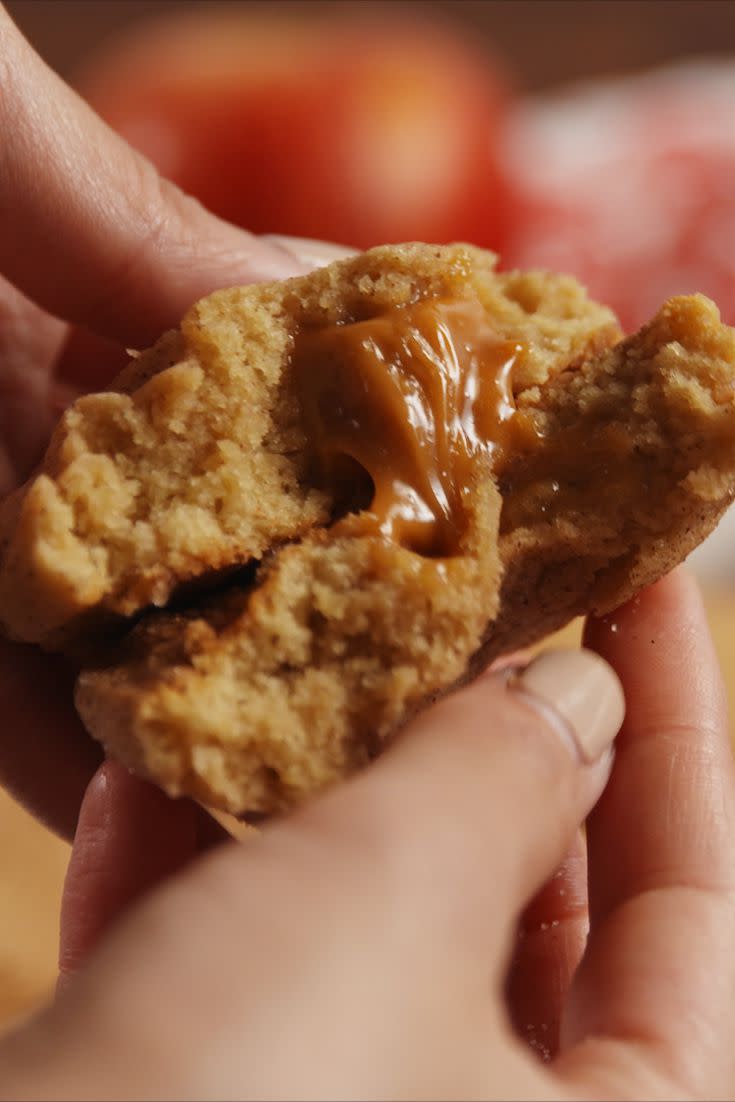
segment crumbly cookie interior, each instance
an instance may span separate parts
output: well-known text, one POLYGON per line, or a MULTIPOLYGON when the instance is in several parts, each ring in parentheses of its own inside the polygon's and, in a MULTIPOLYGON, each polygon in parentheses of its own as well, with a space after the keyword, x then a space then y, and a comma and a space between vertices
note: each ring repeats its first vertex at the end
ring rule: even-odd
POLYGON ((281 810, 366 763, 417 710, 484 668, 495 656, 535 641, 580 613, 609 611, 681 560, 713 528, 735 488, 735 335, 700 296, 674 299, 639 333, 624 341, 612 313, 590 301, 573 279, 539 273, 496 273, 492 256, 471 248, 412 245, 381 248, 287 283, 221 291, 191 308, 179 329, 134 360, 106 393, 82 398, 63 417, 39 474, 0 507, 0 622, 9 635, 85 656, 76 703, 89 730, 116 756, 167 790, 234 813, 281 810))
POLYGON ((183 613, 150 615, 134 630, 112 668, 81 673, 76 702, 88 728, 118 757, 174 794, 189 793, 207 804, 235 812, 280 810, 367 762, 389 735, 434 694, 461 678, 499 601, 500 565, 497 549, 498 497, 489 480, 477 496, 471 540, 456 557, 441 563, 371 537, 331 537, 319 529, 264 562, 253 586, 235 587, 183 613))
POLYGON ((165 606, 184 584, 210 581, 217 572, 248 562, 330 520, 335 502, 309 479, 310 449, 287 368, 295 337, 304 326, 344 325, 431 297, 479 300, 503 340, 525 339, 534 351, 513 381, 518 393, 614 341, 620 333, 611 312, 591 302, 573 279, 531 273, 496 274, 493 256, 462 245, 442 248, 416 245, 378 249, 284 284, 235 289, 211 295, 188 312, 181 327, 131 363, 106 393, 82 397, 62 416, 40 473, 0 507, 0 624, 9 635, 54 649, 71 649, 96 631, 151 606, 165 606))
POLYGON ((735 405, 732 398, 735 339, 707 300, 696 296, 672 300, 641 333, 517 391, 517 412, 532 429, 522 450, 507 452, 490 477, 479 468, 467 492, 468 523, 456 556, 421 555, 360 528, 360 514, 345 528, 319 529, 266 557, 254 582, 179 614, 148 617, 133 633, 111 667, 82 674, 77 701, 86 723, 116 754, 175 794, 185 792, 233 812, 281 810, 365 763, 407 718, 439 693, 476 674, 497 655, 534 641, 583 611, 607 612, 680 561, 709 531, 731 499, 735 482, 735 405))

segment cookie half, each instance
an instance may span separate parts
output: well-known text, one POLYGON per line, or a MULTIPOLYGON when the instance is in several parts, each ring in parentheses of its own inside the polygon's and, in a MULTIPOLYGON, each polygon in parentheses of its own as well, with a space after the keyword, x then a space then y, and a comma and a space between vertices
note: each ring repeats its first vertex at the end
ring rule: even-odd
MULTIPOLYGON (((569 337, 589 310, 582 297, 554 277, 503 277, 503 295, 485 296, 467 275, 460 282, 464 298, 425 289, 398 303, 375 297, 375 282, 365 286, 364 310, 315 317, 303 344, 294 344, 286 377, 309 456, 304 468, 329 501, 330 521, 283 545, 271 545, 252 575, 187 608, 145 616, 107 666, 81 674, 76 702, 87 727, 111 752, 176 796, 183 793, 235 813, 281 810, 366 763, 408 718, 438 695, 476 674, 497 655, 535 641, 580 613, 609 611, 670 569, 707 535, 731 500, 735 486, 735 335, 701 296, 673 299, 639 334, 616 343, 612 323, 604 323, 582 352, 569 337), (527 321, 505 324, 513 281, 527 321)), ((374 258, 421 254, 384 250, 374 258)))
POLYGON ((276 547, 332 522, 335 510, 351 504, 336 499, 345 488, 314 479, 315 444, 304 421, 297 371, 299 348, 310 332, 348 326, 423 302, 474 303, 488 316, 497 342, 523 342, 526 351, 513 376, 513 391, 518 394, 614 342, 620 333, 612 312, 591 302, 574 279, 533 274, 496 274, 494 256, 469 247, 408 246, 379 248, 295 280, 218 292, 189 310, 180 327, 133 361, 105 393, 82 397, 63 416, 38 474, 0 506, 0 625, 9 636, 53 649, 88 649, 91 638, 151 606, 162 606, 193 587, 212 585, 221 573, 263 557, 276 547))

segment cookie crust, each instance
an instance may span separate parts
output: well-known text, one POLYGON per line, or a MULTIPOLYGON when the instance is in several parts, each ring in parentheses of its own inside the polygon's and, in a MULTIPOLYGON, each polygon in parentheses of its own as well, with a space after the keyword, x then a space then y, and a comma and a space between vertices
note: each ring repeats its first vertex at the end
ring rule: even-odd
POLYGON ((296 539, 329 520, 331 501, 308 481, 307 470, 310 455, 286 371, 294 339, 304 324, 341 323, 373 316, 385 309, 433 297, 478 297, 490 312, 501 336, 531 338, 535 352, 516 385, 526 387, 612 343, 620 334, 612 312, 591 302, 574 279, 531 273, 496 274, 494 256, 468 246, 435 247, 417 244, 378 248, 295 280, 220 291, 192 307, 176 330, 131 362, 106 392, 79 398, 61 418, 39 473, 0 506, 0 625, 10 637, 65 651, 150 606, 163 607, 186 586, 210 582, 218 572, 259 559, 275 545, 296 539))
MULTIPOLYGON (((109 666, 80 675, 77 704, 88 728, 117 756, 176 795, 184 793, 235 813, 281 810, 364 764, 419 708, 482 670, 496 656, 535 641, 582 613, 607 613, 681 561, 711 530, 732 498, 735 485, 735 333, 721 323, 715 306, 699 295, 671 300, 640 333, 619 342, 613 327, 579 356, 560 338, 554 358, 547 350, 517 385, 516 404, 536 426, 540 447, 507 463, 500 477, 481 470, 466 491, 471 520, 459 555, 439 563, 371 538, 337 536, 318 525, 298 541, 270 550, 254 578, 177 613, 145 616, 109 666)), ((567 320, 556 298, 560 332, 567 320)), ((532 347, 536 336, 526 328, 523 338, 532 347)))

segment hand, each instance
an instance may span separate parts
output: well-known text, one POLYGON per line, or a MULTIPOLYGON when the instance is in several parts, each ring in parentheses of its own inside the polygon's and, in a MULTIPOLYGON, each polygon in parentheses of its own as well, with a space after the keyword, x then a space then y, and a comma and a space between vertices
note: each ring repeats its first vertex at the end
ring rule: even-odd
MULTIPOLYGON (((40 456, 52 426, 66 403, 82 390, 101 389, 125 361, 125 347, 142 348, 174 324, 194 300, 220 286, 291 276, 346 253, 347 249, 315 242, 256 238, 223 223, 157 175, 151 164, 134 152, 40 61, 0 5, 0 384, 0 496, 24 479, 40 456)), ((0 748, 0 782, 57 832, 72 837, 82 794, 102 756, 84 731, 72 707, 72 677, 63 662, 0 640, 0 703, 5 733, 0 748)))
POLYGON ((610 780, 588 823, 589 909, 585 850, 578 826, 601 792, 610 763, 604 749, 620 719, 620 699, 607 664, 586 654, 544 659, 510 682, 505 674, 490 675, 426 713, 369 769, 242 846, 229 842, 187 865, 198 845, 187 805, 173 803, 113 765, 105 766, 87 792, 67 883, 61 964, 73 971, 96 940, 96 947, 51 1010, 0 1050, 7 1098, 519 1098, 528 1099, 732 1097, 735 960, 733 952, 735 797, 722 687, 701 604, 691 582, 678 571, 609 619, 588 624, 587 642, 617 669, 628 704, 610 780), (179 872, 136 906, 130 900, 169 868, 179 872), (104 928, 127 905, 127 915, 104 928))

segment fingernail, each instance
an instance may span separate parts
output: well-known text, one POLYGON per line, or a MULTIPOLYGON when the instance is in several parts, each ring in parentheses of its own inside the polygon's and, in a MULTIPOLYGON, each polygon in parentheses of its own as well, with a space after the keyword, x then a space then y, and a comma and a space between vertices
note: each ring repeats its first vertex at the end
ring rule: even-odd
POLYGON ((300 263, 313 268, 325 266, 337 260, 344 259, 357 254, 357 250, 344 245, 312 239, 273 234, 265 234, 262 239, 267 242, 280 248, 300 263))
POLYGON ((625 700, 621 683, 612 668, 595 652, 582 649, 549 651, 536 658, 522 670, 513 672, 508 680, 508 687, 520 694, 552 724, 584 764, 596 762, 611 746, 624 720, 625 700))

